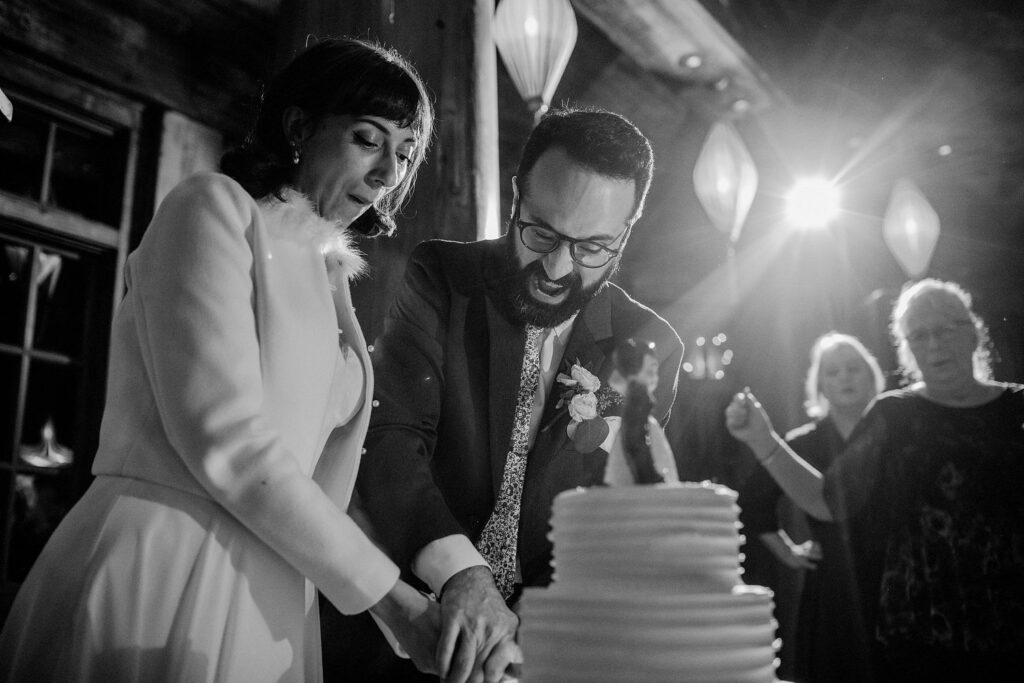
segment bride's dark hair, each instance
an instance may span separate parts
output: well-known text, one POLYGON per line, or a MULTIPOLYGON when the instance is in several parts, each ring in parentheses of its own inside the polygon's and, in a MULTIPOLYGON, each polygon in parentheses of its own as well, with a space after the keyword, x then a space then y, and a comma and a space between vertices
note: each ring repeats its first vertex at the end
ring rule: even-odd
POLYGON ((278 194, 291 182, 294 171, 291 148, 283 128, 283 114, 288 107, 297 106, 315 123, 330 115, 377 116, 413 130, 418 142, 407 173, 400 185, 386 195, 352 224, 352 228, 366 235, 390 235, 395 229, 394 214, 400 209, 415 183, 416 173, 431 140, 433 123, 433 108, 422 81, 411 64, 395 51, 377 44, 352 38, 325 39, 307 48, 272 78, 264 90, 256 120, 242 145, 223 155, 220 170, 236 180, 255 198, 278 194))

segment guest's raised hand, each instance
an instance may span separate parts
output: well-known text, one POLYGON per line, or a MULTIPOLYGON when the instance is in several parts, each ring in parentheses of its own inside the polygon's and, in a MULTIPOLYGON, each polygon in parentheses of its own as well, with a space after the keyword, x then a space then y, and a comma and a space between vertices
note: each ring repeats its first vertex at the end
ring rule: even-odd
POLYGON ((774 447, 775 436, 770 419, 765 411, 754 395, 750 391, 748 387, 734 396, 725 411, 725 421, 727 429, 737 439, 744 442, 754 450, 756 454, 760 451, 770 452, 774 447))
POLYGON ((442 627, 437 653, 437 668, 444 683, 480 683, 486 680, 490 683, 500 680, 500 663, 516 653, 503 643, 515 638, 519 618, 508 607, 494 583, 490 570, 482 565, 465 569, 451 577, 445 585, 441 597, 442 627), (493 654, 497 657, 489 671, 497 671, 498 678, 485 678, 484 665, 493 654))

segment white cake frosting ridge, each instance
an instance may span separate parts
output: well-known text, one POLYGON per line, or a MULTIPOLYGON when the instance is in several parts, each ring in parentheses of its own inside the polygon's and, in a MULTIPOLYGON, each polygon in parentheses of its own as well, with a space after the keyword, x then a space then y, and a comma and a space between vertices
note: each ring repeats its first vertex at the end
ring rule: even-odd
POLYGON ((736 493, 724 487, 685 482, 650 486, 610 487, 567 491, 558 496, 554 509, 550 537, 554 544, 555 582, 568 584, 602 582, 645 584, 683 592, 700 592, 717 589, 728 591, 739 582, 739 548, 742 541, 737 520, 736 493))
POLYGON ((548 588, 526 588, 520 607, 520 642, 524 650, 523 683, 587 681, 593 683, 645 681, 678 681, 770 683, 775 680, 777 649, 771 590, 743 584, 739 578, 739 549, 741 542, 735 492, 721 485, 685 482, 647 486, 603 487, 562 492, 554 501, 551 537, 554 544, 554 583, 548 588))

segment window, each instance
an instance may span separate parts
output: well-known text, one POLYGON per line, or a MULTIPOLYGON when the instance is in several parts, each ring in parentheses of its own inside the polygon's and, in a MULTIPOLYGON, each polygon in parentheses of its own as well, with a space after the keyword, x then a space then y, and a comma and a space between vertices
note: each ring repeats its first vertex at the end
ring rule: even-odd
POLYGON ((14 104, 14 121, 0 120, 0 522, 0 586, 3 590, 0 615, 60 519, 87 488, 102 414, 110 323, 127 249, 141 113, 139 104, 37 66, 0 64, 4 90, 14 104))

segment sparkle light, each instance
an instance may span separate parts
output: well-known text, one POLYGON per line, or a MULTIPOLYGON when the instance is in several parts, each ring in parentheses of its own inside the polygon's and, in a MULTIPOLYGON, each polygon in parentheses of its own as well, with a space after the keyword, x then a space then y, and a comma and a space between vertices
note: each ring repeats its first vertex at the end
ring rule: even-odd
POLYGON ((684 57, 682 61, 685 66, 690 69, 696 69, 700 68, 703 64, 703 58, 698 54, 691 54, 684 57))
POLYGON ((840 193, 833 183, 823 178, 806 178, 798 181, 786 196, 786 210, 789 221, 795 226, 801 228, 823 228, 833 221, 838 214, 840 205, 840 193))
POLYGON ((695 338, 694 343, 685 345, 686 350, 682 369, 691 378, 697 380, 723 380, 726 374, 726 367, 733 362, 733 350, 726 348, 722 348, 727 340, 725 333, 720 332, 711 336, 702 335, 695 338))

